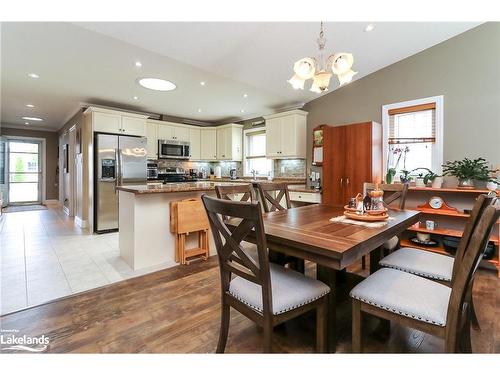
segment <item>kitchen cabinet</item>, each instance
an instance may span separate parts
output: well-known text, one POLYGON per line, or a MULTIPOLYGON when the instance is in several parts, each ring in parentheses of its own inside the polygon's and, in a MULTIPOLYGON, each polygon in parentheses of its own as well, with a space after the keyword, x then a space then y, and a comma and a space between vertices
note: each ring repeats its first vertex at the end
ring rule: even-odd
POLYGON ((211 128, 207 129, 201 128, 200 131, 200 159, 206 161, 213 160, 217 160, 217 131, 215 128, 211 128))
POLYGON ((121 133, 121 115, 117 114, 105 113, 97 112, 93 112, 92 117, 93 127, 94 131, 99 132, 112 133, 117 134, 121 133))
POLYGON ((217 128, 217 135, 216 139, 217 147, 217 159, 220 160, 242 161, 242 125, 233 124, 229 124, 217 128))
POLYGON ((158 155, 158 124, 147 121, 146 126, 147 149, 147 157, 150 159, 157 159, 158 155))
POLYGON ((122 116, 121 121, 121 131, 123 135, 146 136, 146 120, 143 118, 130 117, 126 116, 122 116))
POLYGON ((189 142, 189 127, 177 126, 172 123, 163 123, 158 125, 158 139, 163 140, 171 140, 189 142))
POLYGON ((323 194, 322 199, 323 203, 333 205, 345 205, 351 197, 363 192, 363 182, 382 182, 382 130, 381 125, 375 122, 360 123, 342 126, 323 126, 324 145, 323 150, 323 162, 322 166, 323 172, 323 194))
POLYGON ((291 191, 289 192, 290 200, 293 201, 307 203, 321 203, 321 194, 318 192, 301 192, 291 191))
POLYGON ((124 135, 141 136, 145 136, 146 132, 146 115, 139 115, 129 114, 122 112, 91 107, 90 107, 85 111, 85 115, 91 113, 93 131, 98 132, 124 135))
POLYGON ((306 159, 307 120, 307 112, 300 110, 294 110, 263 117, 266 119, 266 157, 277 159, 306 159))
POLYGON ((200 143, 201 139, 201 132, 199 128, 198 129, 194 128, 189 128, 189 132, 190 152, 190 160, 200 160, 201 156, 201 147, 200 143))

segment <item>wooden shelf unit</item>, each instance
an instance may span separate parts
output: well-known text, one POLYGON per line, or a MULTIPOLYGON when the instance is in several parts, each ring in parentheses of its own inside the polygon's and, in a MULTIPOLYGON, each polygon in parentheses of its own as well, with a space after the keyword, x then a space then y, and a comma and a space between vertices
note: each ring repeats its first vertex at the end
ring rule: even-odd
MULTIPOLYGON (((413 193, 426 193, 426 199, 435 196, 442 196, 446 200, 446 196, 455 195, 460 195, 461 199, 471 199, 470 209, 472 209, 473 201, 478 194, 487 194, 489 190, 479 189, 440 188, 410 186, 408 192, 408 197, 413 193)), ((470 218, 469 214, 463 212, 459 212, 436 210, 425 208, 412 207, 407 204, 405 209, 415 210, 419 211, 424 215, 435 215, 436 219, 440 216, 449 220, 459 220, 462 226, 465 226, 465 219, 470 218)), ((462 237, 463 231, 458 229, 446 228, 438 224, 437 228, 431 231, 421 226, 417 227, 416 225, 407 228, 407 232, 418 232, 427 233, 438 236, 462 237)), ((496 231, 498 232, 491 235, 490 240, 496 246, 495 253, 492 259, 483 261, 495 266, 499 279, 500 277, 499 244, 500 242, 500 219, 496 225, 496 231)), ((442 245, 435 247, 418 246, 412 242, 407 238, 401 238, 401 246, 406 246, 434 252, 442 254, 448 254, 442 245)), ((500 191, 496 191, 497 196, 500 196, 500 191)))

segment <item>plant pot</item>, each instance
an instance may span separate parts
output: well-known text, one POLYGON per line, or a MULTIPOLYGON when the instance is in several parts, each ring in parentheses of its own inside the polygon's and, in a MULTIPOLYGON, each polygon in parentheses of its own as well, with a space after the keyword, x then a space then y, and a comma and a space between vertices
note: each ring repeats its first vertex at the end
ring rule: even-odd
POLYGON ((459 181, 458 188, 461 189, 474 189, 474 183, 472 179, 460 179, 459 181))
POLYGON ((498 187, 498 183, 497 183, 493 181, 490 181, 486 184, 486 188, 491 191, 496 191, 497 187, 498 187))
POLYGON ((420 178, 416 178, 415 182, 415 186, 418 187, 425 187, 424 179, 419 177, 420 178))
POLYGON ((432 188, 436 189, 440 189, 442 187, 443 181, 443 177, 435 177, 433 181, 432 182, 432 188))

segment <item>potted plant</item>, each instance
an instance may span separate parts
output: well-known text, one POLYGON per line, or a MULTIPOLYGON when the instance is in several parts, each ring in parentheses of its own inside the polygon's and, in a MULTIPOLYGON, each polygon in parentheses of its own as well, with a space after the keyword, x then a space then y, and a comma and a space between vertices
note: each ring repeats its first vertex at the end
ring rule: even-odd
POLYGON ((452 162, 448 161, 443 166, 443 176, 449 175, 457 177, 459 181, 458 188, 474 188, 474 180, 481 181, 489 181, 489 175, 492 171, 489 169, 488 164, 484 158, 477 158, 472 160, 465 157, 463 160, 453 161, 452 162))
POLYGON ((407 169, 402 169, 400 172, 400 179, 401 183, 405 184, 411 182, 412 177, 410 175, 411 171, 405 170, 407 169))
POLYGON ((397 172, 397 169, 402 156, 405 151, 406 150, 402 148, 397 146, 395 147, 390 147, 389 150, 389 154, 392 154, 395 158, 397 154, 398 156, 395 164, 393 167, 389 167, 390 157, 387 158, 387 171, 385 179, 385 181, 388 185, 392 183, 397 172))

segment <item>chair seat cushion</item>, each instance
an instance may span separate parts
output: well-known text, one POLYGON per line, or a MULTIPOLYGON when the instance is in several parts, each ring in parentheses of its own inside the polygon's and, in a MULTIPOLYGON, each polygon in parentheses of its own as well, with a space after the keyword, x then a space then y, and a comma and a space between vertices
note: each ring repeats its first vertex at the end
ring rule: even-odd
POLYGON ((387 241, 382 244, 383 248, 388 250, 392 250, 396 249, 399 243, 399 238, 396 236, 394 236, 387 241))
POLYGON ((351 297, 393 313, 440 326, 446 326, 448 304, 451 293, 451 288, 442 284, 414 275, 393 269, 387 268, 382 268, 357 285, 350 293, 351 297))
MULTIPOLYGON (((285 312, 290 311, 314 301, 326 295, 330 292, 330 288, 325 284, 320 281, 313 279, 291 269, 285 268, 276 264, 270 263, 270 274, 272 290, 272 311, 273 315, 278 315, 285 312)), ((260 285, 251 282, 241 277, 237 276, 230 282, 229 293, 238 300, 262 314, 263 311, 262 289, 260 285)))
POLYGON ((395 269, 432 279, 450 282, 452 277, 454 258, 443 254, 439 254, 428 251, 405 247, 390 254, 382 259, 379 263, 381 266, 395 269))

